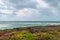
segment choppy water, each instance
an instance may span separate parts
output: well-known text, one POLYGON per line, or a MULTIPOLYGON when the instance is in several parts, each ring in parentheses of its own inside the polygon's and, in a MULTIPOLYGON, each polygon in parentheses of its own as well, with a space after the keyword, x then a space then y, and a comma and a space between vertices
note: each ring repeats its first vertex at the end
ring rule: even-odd
POLYGON ((0 21, 0 30, 7 29, 15 28, 22 27, 28 27, 32 26, 30 27, 35 26, 39 26, 52 25, 59 25, 60 23, 60 22, 55 22, 57 21, 53 22, 55 21, 0 21))

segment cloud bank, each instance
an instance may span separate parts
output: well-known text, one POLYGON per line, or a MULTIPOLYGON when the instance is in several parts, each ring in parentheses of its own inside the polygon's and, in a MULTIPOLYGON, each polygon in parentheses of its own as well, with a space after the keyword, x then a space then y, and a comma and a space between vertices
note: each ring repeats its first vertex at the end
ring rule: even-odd
POLYGON ((28 0, 30 1, 26 0, 0 0, 0 21, 59 21, 60 19, 59 20, 60 16, 60 1, 58 0, 28 0))

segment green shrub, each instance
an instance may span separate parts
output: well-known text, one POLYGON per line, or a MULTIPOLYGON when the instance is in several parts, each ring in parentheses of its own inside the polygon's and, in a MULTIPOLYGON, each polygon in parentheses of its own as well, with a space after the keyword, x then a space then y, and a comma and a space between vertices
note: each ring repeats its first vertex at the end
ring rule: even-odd
MULTIPOLYGON (((33 40, 33 36, 32 33, 28 32, 30 31, 24 30, 15 34, 16 38, 20 39, 21 40, 33 40)), ((15 39, 15 38, 14 37, 14 39, 15 39)))
POLYGON ((3 39, 1 40, 9 40, 9 38, 7 37, 3 37, 3 39))
POLYGON ((33 35, 29 33, 25 34, 24 33, 21 37, 22 40, 33 40, 33 35))
POLYGON ((41 31, 43 32, 47 32, 48 30, 48 28, 42 28, 41 31))
POLYGON ((54 40, 54 35, 46 33, 40 33, 35 35, 38 35, 36 36, 35 36, 35 40, 54 40))
POLYGON ((14 40, 19 40, 19 38, 14 36, 13 39, 14 40))

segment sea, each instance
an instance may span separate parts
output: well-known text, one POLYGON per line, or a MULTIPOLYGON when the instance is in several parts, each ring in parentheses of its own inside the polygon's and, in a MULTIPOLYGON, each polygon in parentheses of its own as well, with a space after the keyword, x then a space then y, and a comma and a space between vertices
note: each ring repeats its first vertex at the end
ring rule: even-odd
POLYGON ((11 29, 15 28, 28 27, 38 26, 42 26, 53 25, 60 25, 60 21, 0 21, 0 30, 11 29))

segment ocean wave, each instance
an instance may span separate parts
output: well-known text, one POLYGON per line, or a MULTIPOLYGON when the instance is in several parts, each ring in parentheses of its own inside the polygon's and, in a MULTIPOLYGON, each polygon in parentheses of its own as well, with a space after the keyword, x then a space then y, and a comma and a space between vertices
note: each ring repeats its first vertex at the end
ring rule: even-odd
POLYGON ((10 25, 8 24, 0 24, 0 27, 8 27, 10 25))

